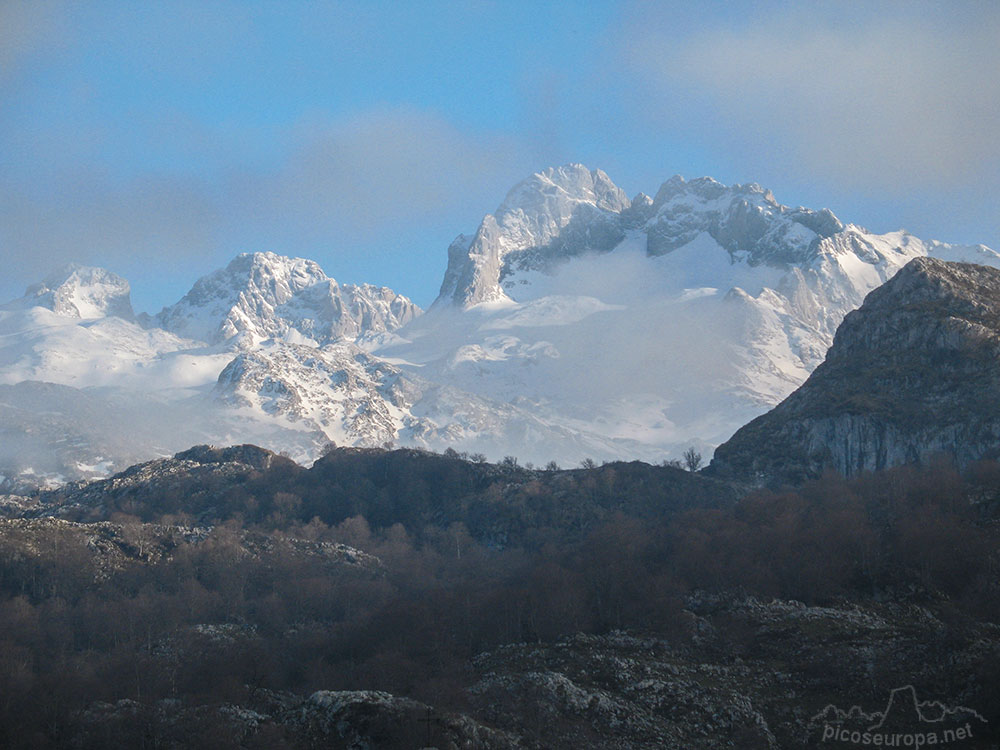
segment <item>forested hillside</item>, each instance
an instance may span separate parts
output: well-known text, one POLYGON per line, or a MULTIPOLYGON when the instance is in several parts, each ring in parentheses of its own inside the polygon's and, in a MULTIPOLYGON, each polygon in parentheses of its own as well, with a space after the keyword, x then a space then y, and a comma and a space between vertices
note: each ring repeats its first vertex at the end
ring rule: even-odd
POLYGON ((978 710, 987 721, 977 736, 995 741, 1000 722, 1000 583, 1000 464, 980 463, 961 474, 947 464, 899 469, 846 481, 829 476, 794 489, 749 492, 678 469, 633 463, 567 470, 536 470, 413 451, 334 449, 309 470, 252 445, 229 449, 198 448, 100 482, 9 504, 0 537, 0 744, 6 747, 417 747, 609 747, 811 747, 808 717, 837 700, 879 704, 887 688, 903 684, 978 710))

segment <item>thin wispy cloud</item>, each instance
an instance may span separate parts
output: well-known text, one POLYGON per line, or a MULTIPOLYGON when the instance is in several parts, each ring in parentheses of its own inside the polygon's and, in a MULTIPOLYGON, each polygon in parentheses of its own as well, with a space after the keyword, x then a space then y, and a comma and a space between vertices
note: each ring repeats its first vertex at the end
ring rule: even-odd
POLYGON ((67 30, 65 19, 58 4, 47 0, 24 1, 13 0, 0 4, 0 86, 9 83, 24 64, 28 64, 35 55, 50 54, 65 42, 67 30))
MULTIPOLYGON (((255 154, 233 146, 233 134, 224 129, 215 132, 188 121, 186 128, 171 120, 175 150, 184 151, 180 165, 193 162, 205 165, 198 172, 168 165, 125 177, 86 159, 49 172, 44 190, 34 189, 17 175, 0 176, 0 239, 7 257, 27 279, 43 275, 57 265, 72 261, 120 267, 143 255, 166 267, 215 254, 220 265, 238 250, 274 249, 294 255, 316 245, 338 250, 404 230, 408 224, 450 219, 458 202, 482 205, 484 214, 499 200, 494 185, 512 182, 531 169, 525 151, 514 138, 465 130, 432 111, 408 107, 381 107, 340 118, 316 113, 271 134, 280 156, 264 162, 255 154)), ((33 148, 46 151, 45 134, 34 136, 33 148)), ((58 127, 50 135, 55 150, 64 134, 58 127)), ((110 130, 98 139, 116 138, 110 130)), ((91 150, 100 154, 100 142, 91 150)))
MULTIPOLYGON (((993 6, 976 6, 976 12, 945 19, 920 5, 884 6, 885 13, 872 13, 844 3, 836 20, 807 8, 761 16, 741 27, 700 29, 679 39, 669 23, 630 28, 627 56, 661 107, 696 103, 689 116, 707 118, 717 137, 795 170, 823 175, 849 188, 900 193, 934 183, 948 186, 973 179, 994 178, 1000 163, 1000 142, 995 137, 1000 121, 1000 12, 993 6)), ((683 118, 685 113, 674 108, 673 118, 683 118)))
POLYGON ((432 215, 446 215, 456 200, 477 196, 485 206, 496 200, 491 187, 502 179, 514 179, 529 166, 522 147, 515 139, 497 134, 468 132, 432 111, 408 107, 380 107, 338 120, 312 116, 293 128, 285 140, 291 149, 288 158, 271 174, 262 174, 249 182, 262 188, 261 198, 270 220, 286 222, 305 235, 376 232, 388 225, 400 225, 432 215))

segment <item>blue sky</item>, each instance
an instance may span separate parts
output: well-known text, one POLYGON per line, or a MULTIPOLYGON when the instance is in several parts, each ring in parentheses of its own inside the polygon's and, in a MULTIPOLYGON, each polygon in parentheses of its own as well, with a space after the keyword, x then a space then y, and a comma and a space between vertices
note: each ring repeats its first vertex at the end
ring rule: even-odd
POLYGON ((842 218, 881 232, 905 227, 923 238, 1000 246, 1000 142, 1000 12, 990 3, 728 3, 494 2, 331 3, 259 2, 66 3, 9 0, 0 4, 0 254, 4 262, 0 298, 13 298, 51 269, 69 260, 105 266, 130 279, 136 309, 154 311, 180 297, 196 279, 243 251, 266 250, 314 258, 338 281, 384 283, 427 306, 436 294, 453 236, 473 230, 513 184, 537 169, 573 161, 604 169, 627 193, 652 192, 674 173, 767 185, 784 203, 832 208, 842 218))

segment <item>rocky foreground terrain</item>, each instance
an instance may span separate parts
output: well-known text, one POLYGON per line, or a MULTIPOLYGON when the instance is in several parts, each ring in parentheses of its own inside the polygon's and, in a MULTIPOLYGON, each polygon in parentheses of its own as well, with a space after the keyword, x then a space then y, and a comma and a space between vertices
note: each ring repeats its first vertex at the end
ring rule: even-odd
MULTIPOLYGON (((472 661, 472 682, 463 696, 466 714, 375 690, 318 691, 306 696, 259 689, 247 703, 190 708, 174 700, 147 707, 133 700, 93 704, 81 715, 79 742, 128 736, 139 719, 163 746, 179 743, 209 725, 244 748, 275 741, 303 747, 500 750, 520 748, 738 749, 819 747, 825 725, 846 721, 835 714, 857 704, 870 712, 884 710, 889 693, 875 685, 916 685, 917 695, 945 696, 950 705, 980 706, 961 713, 979 739, 962 747, 995 747, 996 731, 989 726, 1000 714, 1000 691, 992 677, 1000 666, 1000 625, 949 622, 939 607, 908 603, 850 604, 819 607, 788 600, 763 601, 741 594, 692 595, 671 635, 618 631, 602 635, 577 634, 556 641, 512 644, 478 654, 472 661)), ((253 635, 203 631, 208 645, 253 635)))

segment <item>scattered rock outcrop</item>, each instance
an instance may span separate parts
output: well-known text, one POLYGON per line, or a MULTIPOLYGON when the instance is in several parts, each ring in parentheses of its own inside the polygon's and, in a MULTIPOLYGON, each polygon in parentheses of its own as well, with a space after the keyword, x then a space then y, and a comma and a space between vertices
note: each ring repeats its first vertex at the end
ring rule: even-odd
MULTIPOLYGON (((930 608, 904 603, 814 606, 788 600, 764 600, 733 593, 706 593, 690 597, 679 631, 668 636, 619 632, 601 636, 579 635, 552 643, 511 645, 480 655, 474 662, 481 679, 471 688, 480 720, 525 736, 529 747, 592 749, 614 747, 659 750, 819 747, 824 723, 816 717, 827 706, 865 705, 869 710, 885 707, 890 687, 915 684, 923 698, 938 697, 985 712, 995 699, 986 671, 1000 659, 1000 630, 994 625, 978 624, 956 629, 930 608)), ((985 724, 978 723, 980 735, 989 731, 985 724)))

